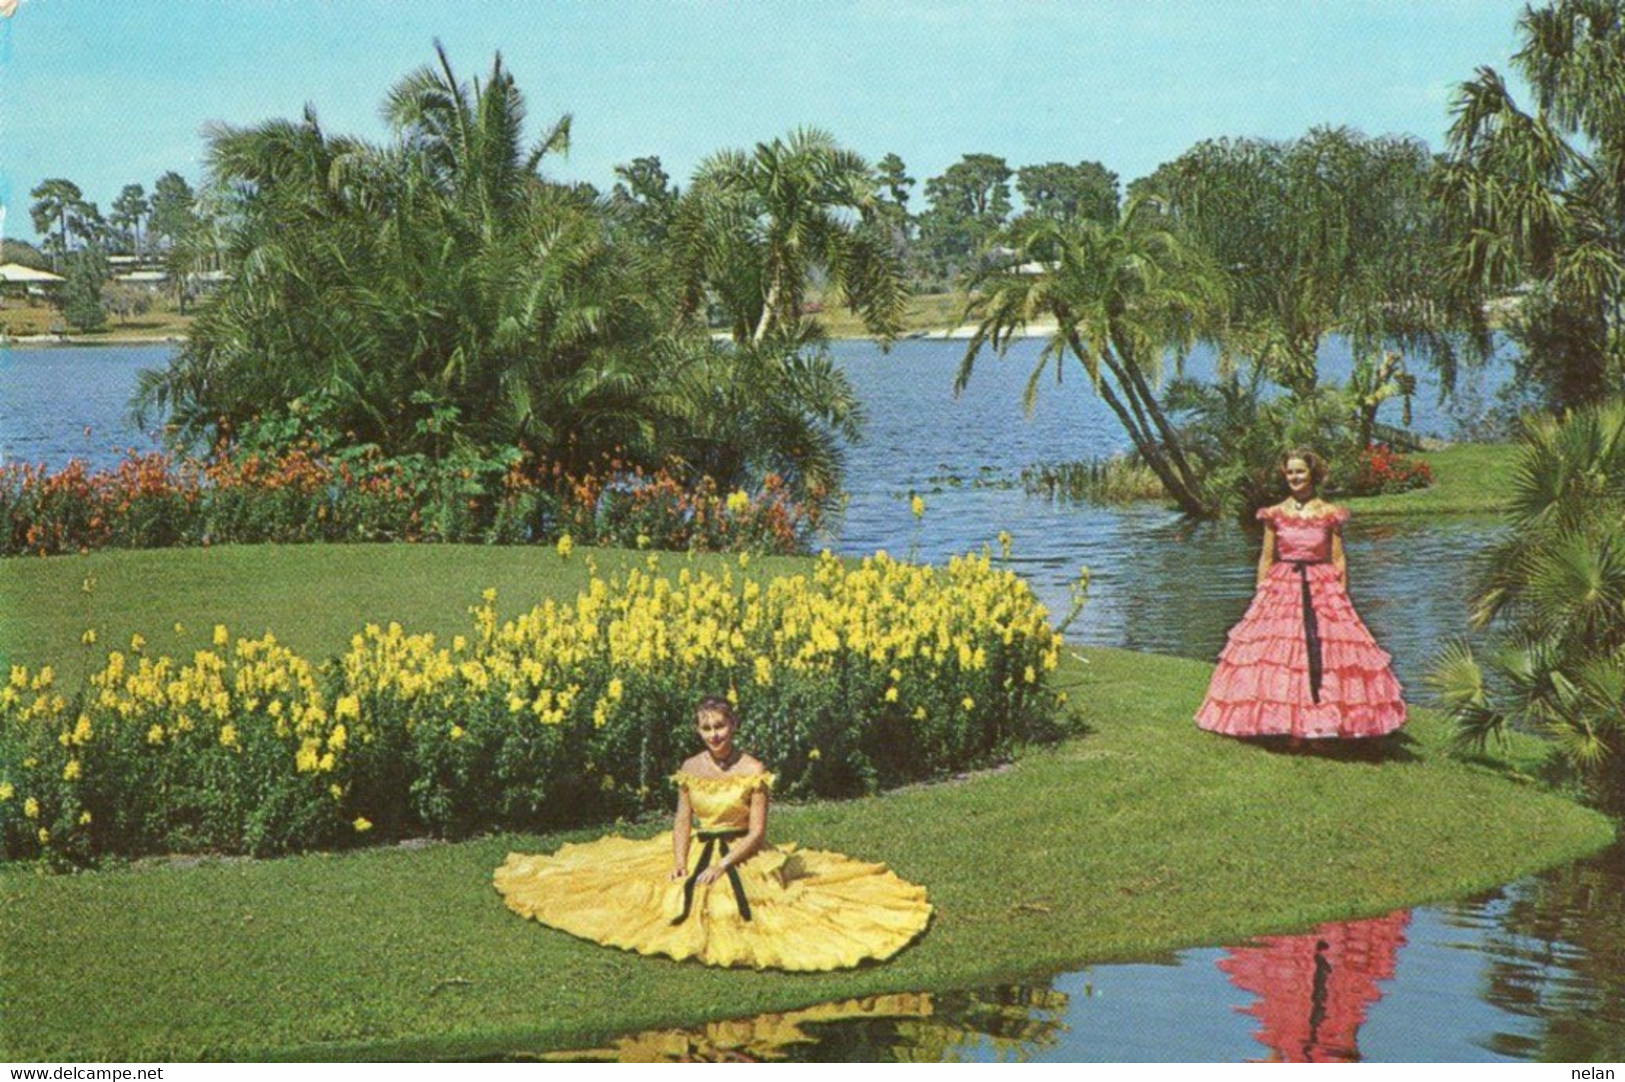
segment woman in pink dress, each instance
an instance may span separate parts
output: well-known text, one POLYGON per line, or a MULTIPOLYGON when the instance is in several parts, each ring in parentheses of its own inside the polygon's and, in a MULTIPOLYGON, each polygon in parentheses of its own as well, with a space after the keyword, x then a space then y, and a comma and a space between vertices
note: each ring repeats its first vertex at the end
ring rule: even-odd
POLYGON ((1293 450, 1281 458, 1281 469, 1290 493, 1285 501, 1256 513, 1265 526, 1255 597, 1241 621, 1231 629, 1196 722, 1202 729, 1237 737, 1286 736, 1297 739, 1376 737, 1395 731, 1407 720, 1401 687, 1392 672, 1390 655, 1378 647, 1349 600, 1342 531, 1348 512, 1318 498, 1315 492, 1327 473, 1324 462, 1312 452, 1293 450))

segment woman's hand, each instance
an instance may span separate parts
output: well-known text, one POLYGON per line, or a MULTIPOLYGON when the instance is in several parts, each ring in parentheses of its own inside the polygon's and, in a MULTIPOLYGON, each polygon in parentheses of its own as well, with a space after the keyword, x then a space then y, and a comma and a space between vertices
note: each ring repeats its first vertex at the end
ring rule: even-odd
POLYGON ((720 862, 706 868, 697 878, 697 884, 702 885, 709 885, 727 874, 728 868, 720 862))
POLYGON ((674 868, 669 878, 673 882, 681 881, 687 878, 688 873, 685 865, 679 865, 674 868))

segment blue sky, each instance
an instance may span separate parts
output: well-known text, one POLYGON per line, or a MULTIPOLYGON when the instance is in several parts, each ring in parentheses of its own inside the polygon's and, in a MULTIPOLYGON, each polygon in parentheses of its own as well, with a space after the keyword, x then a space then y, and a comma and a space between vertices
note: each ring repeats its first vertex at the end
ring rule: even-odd
POLYGON ((572 151, 549 171, 608 188, 615 164, 652 153, 682 182, 706 155, 816 125, 872 160, 897 151, 921 184, 969 151, 1002 155, 1013 165, 1098 159, 1128 182, 1207 137, 1295 137, 1317 123, 1347 124, 1371 134, 1403 131, 1442 148, 1452 90, 1482 64, 1506 70, 1522 0, 959 0, 762 0, 754 3, 657 0, 24 0, 12 18, 0 20, 0 200, 9 208, 6 235, 31 237, 27 193, 45 177, 67 177, 106 211, 121 187, 175 169, 195 182, 202 177, 203 126, 212 120, 245 125, 315 107, 327 131, 384 139, 377 109, 392 82, 433 59, 432 40, 442 39, 460 76, 484 76, 499 49, 528 99, 534 136, 562 112, 574 116, 572 151))

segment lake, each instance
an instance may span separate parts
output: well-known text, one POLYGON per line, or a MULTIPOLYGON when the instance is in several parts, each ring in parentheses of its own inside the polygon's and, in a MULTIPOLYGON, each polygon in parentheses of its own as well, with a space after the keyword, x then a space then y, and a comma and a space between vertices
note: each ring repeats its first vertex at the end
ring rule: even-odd
MULTIPOLYGON (((681 1031, 632 1035, 602 1049, 578 1050, 581 1058, 998 1059, 1134 1061, 1288 1059, 1617 1061, 1625 1058, 1625 857, 1616 851, 1467 899, 1241 944, 1219 945, 1017 985, 879 997, 681 1031)), ((1127 449, 1126 438, 1077 370, 1042 386, 1033 415, 1023 416, 1020 394, 1041 347, 1020 341, 1003 361, 984 355, 964 395, 951 394, 963 344, 915 339, 883 355, 869 342, 840 342, 831 348, 869 411, 866 437, 848 452, 849 503, 829 546, 842 554, 890 553, 934 561, 1014 535, 1013 563, 1057 615, 1068 608, 1069 587, 1084 564, 1092 571, 1090 603, 1068 636, 1077 641, 1212 660, 1251 597, 1257 539, 1229 523, 1193 525, 1161 506, 1101 508, 1029 497, 1018 484, 1022 468, 1043 462, 1095 458, 1127 449), (916 521, 908 503, 915 492, 926 500, 926 515, 916 521)), ((137 371, 162 364, 172 346, 0 350, 0 460, 61 464, 75 456, 104 464, 154 441, 130 428, 124 413, 137 371)), ((1368 522, 1355 518, 1347 531, 1352 595, 1413 692, 1437 643, 1464 630, 1469 558, 1496 536, 1492 519, 1368 522)), ((1449 439, 1459 424, 1425 377, 1415 405, 1414 430, 1449 439)), ((1508 370, 1504 357, 1463 380, 1468 399, 1490 396, 1508 370)), ((1346 348, 1334 341, 1323 359, 1328 379, 1340 378, 1350 366, 1346 348)), ((1380 419, 1398 424, 1400 404, 1389 402, 1380 419)), ((1189 369, 1210 372, 1213 359, 1198 354, 1189 369)))

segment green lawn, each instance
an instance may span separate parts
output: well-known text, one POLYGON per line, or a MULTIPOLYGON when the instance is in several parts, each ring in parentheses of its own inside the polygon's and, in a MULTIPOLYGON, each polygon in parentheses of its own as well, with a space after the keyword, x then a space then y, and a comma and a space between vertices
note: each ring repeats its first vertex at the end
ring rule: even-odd
POLYGON ((1477 444, 1463 443, 1413 456, 1430 464, 1436 482, 1427 488, 1399 494, 1348 499, 1346 503, 1356 516, 1397 516, 1439 514, 1496 513, 1508 506, 1518 447, 1514 444, 1477 444))
MULTIPOLYGON (((1423 712, 1384 756, 1284 753, 1201 733, 1190 723, 1210 670, 1200 663, 1107 650, 1070 653, 1056 679, 1083 708, 1090 731, 1058 746, 1029 751, 1009 770, 852 801, 775 809, 772 836, 885 860, 930 891, 938 913, 921 941, 887 964, 827 976, 721 971, 604 949, 510 916, 488 882, 507 850, 546 849, 597 830, 545 837, 508 837, 266 861, 148 862, 84 875, 46 876, 24 866, 0 870, 1 1059, 32 1060, 471 1056, 592 1045, 617 1032, 747 1014, 878 992, 966 987, 1452 897, 1600 848, 1614 835, 1609 821, 1519 779, 1538 749, 1520 744, 1515 759, 1465 762, 1449 756, 1444 723, 1423 712)), ((166 649, 178 618, 186 643, 201 642, 215 621, 245 632, 269 629, 316 656, 336 651, 361 621, 382 619, 453 631, 482 587, 497 586, 507 613, 545 593, 574 591, 584 576, 582 550, 566 565, 550 550, 395 546, 238 549, 115 554, 0 563, 0 610, 25 616, 0 628, 5 654, 34 663, 76 653, 87 621, 105 630, 104 644, 138 630, 166 649)), ((794 561, 760 561, 751 570, 783 570, 794 561)), ((641 557, 601 553, 602 566, 641 557)), ((622 828, 645 834, 661 828, 654 821, 622 828)))

